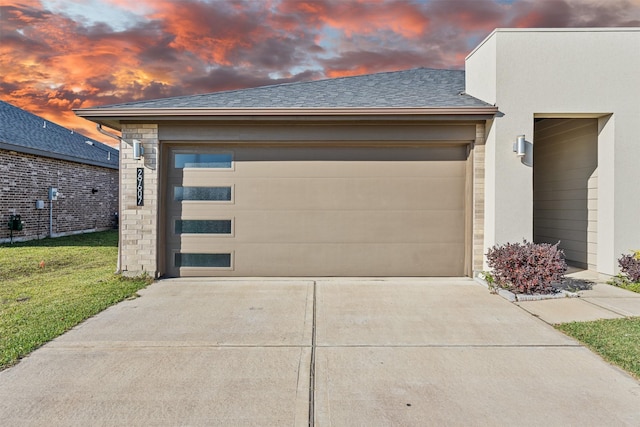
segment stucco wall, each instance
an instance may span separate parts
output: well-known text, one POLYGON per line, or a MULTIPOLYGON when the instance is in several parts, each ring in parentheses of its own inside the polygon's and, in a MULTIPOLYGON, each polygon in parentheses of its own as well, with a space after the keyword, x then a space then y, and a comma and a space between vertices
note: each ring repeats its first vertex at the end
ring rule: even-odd
POLYGON ((487 129, 485 211, 485 246, 533 238, 533 193, 532 168, 519 160, 511 150, 517 135, 525 134, 528 142, 533 144, 534 117, 592 117, 599 119, 598 154, 599 190, 598 205, 598 258, 597 271, 607 274, 616 274, 619 254, 640 246, 640 228, 637 224, 640 216, 640 188, 637 184, 637 163, 640 156, 640 145, 637 137, 640 133, 640 86, 636 81, 640 71, 640 28, 600 29, 500 29, 491 34, 466 60, 467 83, 466 92, 488 102, 495 102, 500 112, 487 129), (490 92, 492 79, 496 81, 494 94, 490 92))
POLYGON ((10 232, 7 225, 9 216, 14 213, 20 215, 25 224, 23 231, 14 231, 14 241, 27 240, 48 237, 50 231, 48 189, 52 187, 58 188, 61 195, 53 204, 53 236, 112 228, 113 224, 113 214, 118 211, 118 170, 2 150, 0 152, 0 242, 10 241, 10 232), (36 209, 36 200, 44 200, 44 209, 36 209))

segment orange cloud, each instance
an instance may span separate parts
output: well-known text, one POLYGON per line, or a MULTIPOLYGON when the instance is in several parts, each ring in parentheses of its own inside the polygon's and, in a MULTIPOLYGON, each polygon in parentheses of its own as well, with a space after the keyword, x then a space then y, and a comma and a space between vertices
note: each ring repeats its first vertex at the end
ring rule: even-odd
POLYGON ((347 37, 351 37, 356 34, 373 34, 384 30, 388 30, 407 38, 414 38, 423 35, 429 26, 429 19, 418 5, 407 1, 362 0, 354 1, 306 1, 288 0, 281 4, 280 11, 289 14, 299 14, 304 16, 307 24, 315 26, 326 25, 344 32, 347 37))
POLYGON ((327 77, 332 78, 344 77, 368 74, 371 72, 371 67, 364 65, 353 67, 349 69, 334 69, 326 71, 327 77))
POLYGON ((232 65, 232 52, 239 48, 250 48, 260 36, 260 32, 265 28, 260 25, 259 15, 266 13, 262 8, 255 9, 253 14, 249 14, 244 10, 233 7, 233 3, 218 3, 215 8, 205 3, 194 1, 178 2, 167 1, 158 3, 157 11, 150 18, 163 21, 163 28, 175 37, 169 45, 180 51, 186 51, 194 53, 203 60, 222 65, 232 65))
POLYGON ((419 37, 427 31, 429 24, 429 18, 414 4, 402 1, 386 2, 368 2, 361 1, 353 3, 349 2, 340 3, 335 13, 325 18, 327 25, 344 31, 347 36, 351 37, 355 34, 370 34, 384 30, 389 30, 408 39, 419 37))

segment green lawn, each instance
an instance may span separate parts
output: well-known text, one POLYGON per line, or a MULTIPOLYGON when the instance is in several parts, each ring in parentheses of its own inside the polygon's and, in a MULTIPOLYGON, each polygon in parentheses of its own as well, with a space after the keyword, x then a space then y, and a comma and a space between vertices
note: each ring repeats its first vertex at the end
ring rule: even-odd
POLYGON ((0 370, 14 364, 22 357, 91 316, 122 300, 135 295, 137 291, 151 283, 148 278, 127 279, 114 274, 117 256, 117 231, 103 232, 12 244, 0 244, 0 370))
POLYGON ((640 293, 640 283, 629 282, 622 285, 620 286, 623 288, 629 290, 633 292, 640 293))
MULTIPOLYGON (((579 341, 611 363, 615 364, 640 379, 640 317, 602 320, 587 322, 574 322, 556 325, 556 328, 579 341)), ((640 293, 640 283, 633 283, 623 276, 618 276, 608 283, 631 291, 640 293)))
POLYGON ((618 275, 611 279, 608 284, 622 288, 633 292, 640 293, 640 282, 633 282, 623 275, 618 275))
POLYGON ((633 374, 636 378, 640 379, 640 316, 631 318, 611 319, 588 322, 575 322, 556 325, 556 328, 581 342, 593 351, 599 354, 606 360, 633 374))

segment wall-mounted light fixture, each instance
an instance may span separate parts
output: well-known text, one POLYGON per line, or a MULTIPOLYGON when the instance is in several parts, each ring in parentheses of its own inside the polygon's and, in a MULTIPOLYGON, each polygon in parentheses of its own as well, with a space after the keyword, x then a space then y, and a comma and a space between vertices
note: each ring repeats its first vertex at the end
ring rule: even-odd
POLYGON ((520 157, 524 157, 526 154, 526 146, 525 135, 518 135, 516 139, 516 141, 513 145, 513 150, 519 158, 520 157))
POLYGON ((141 157, 144 156, 144 149, 141 142, 138 140, 134 139, 133 142, 133 158, 136 160, 140 160, 141 157))

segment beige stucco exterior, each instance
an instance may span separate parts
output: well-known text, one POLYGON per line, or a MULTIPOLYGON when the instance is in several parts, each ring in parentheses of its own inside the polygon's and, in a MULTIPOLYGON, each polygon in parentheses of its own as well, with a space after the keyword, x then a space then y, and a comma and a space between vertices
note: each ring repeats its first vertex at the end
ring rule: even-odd
POLYGON ((640 28, 583 28, 578 29, 498 29, 486 38, 466 59, 466 93, 498 106, 499 111, 494 120, 487 122, 485 161, 485 213, 484 246, 533 239, 533 168, 525 163, 536 162, 529 154, 523 163, 511 149, 516 137, 524 133, 529 144, 534 144, 534 118, 594 118, 598 120, 597 167, 598 184, 597 213, 597 271, 606 274, 617 274, 617 260, 621 254, 640 246, 640 187, 637 183, 638 162, 640 158, 640 85, 637 77, 640 73, 640 28))

